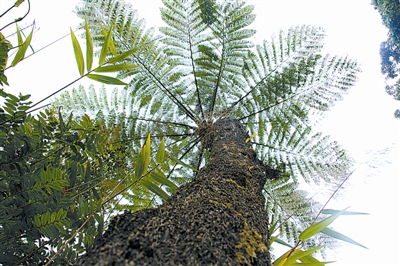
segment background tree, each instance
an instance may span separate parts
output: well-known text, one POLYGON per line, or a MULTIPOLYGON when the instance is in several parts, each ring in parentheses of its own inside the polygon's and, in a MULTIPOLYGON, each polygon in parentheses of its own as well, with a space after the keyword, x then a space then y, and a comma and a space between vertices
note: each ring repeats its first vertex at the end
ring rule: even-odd
MULTIPOLYGON (((380 51, 381 59, 381 68, 382 74, 386 75, 387 84, 385 88, 388 94, 392 96, 396 100, 400 100, 400 82, 399 75, 400 53, 400 2, 388 0, 373 0, 372 4, 374 7, 381 15, 383 24, 388 28, 388 39, 381 43, 380 51)), ((400 118, 400 110, 396 110, 394 114, 396 118, 400 118)))

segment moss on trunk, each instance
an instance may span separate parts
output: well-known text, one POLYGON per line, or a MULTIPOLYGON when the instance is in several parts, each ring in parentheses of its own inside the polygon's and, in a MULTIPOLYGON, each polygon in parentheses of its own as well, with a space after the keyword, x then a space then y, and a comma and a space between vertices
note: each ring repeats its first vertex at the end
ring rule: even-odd
POLYGON ((214 125, 214 130, 209 136, 208 143, 211 149, 210 159, 206 166, 200 170, 195 180, 182 186, 163 204, 157 208, 144 210, 134 213, 127 212, 114 218, 105 234, 97 241, 92 249, 80 260, 79 265, 271 265, 268 247, 268 232, 267 217, 264 207, 265 200, 262 193, 262 189, 266 181, 267 175, 271 173, 258 159, 250 144, 245 142, 249 136, 238 121, 230 118, 225 118, 217 121, 214 125))

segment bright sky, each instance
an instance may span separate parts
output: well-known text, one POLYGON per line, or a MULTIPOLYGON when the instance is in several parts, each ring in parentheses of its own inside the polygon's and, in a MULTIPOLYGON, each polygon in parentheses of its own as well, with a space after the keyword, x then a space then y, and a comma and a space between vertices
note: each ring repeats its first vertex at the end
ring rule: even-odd
MULTIPOLYGON (((393 111, 400 108, 400 104, 387 95, 383 87, 383 78, 380 73, 379 45, 386 37, 386 29, 382 26, 380 17, 370 4, 370 0, 250 0, 248 4, 254 4, 257 18, 253 26, 258 30, 255 42, 260 43, 264 38, 269 40, 272 33, 293 26, 307 24, 321 26, 326 29, 326 49, 330 54, 348 55, 361 63, 362 72, 358 83, 344 100, 336 105, 321 124, 320 129, 329 134, 349 149, 358 161, 357 169, 350 179, 350 186, 346 192, 346 196, 327 206, 331 208, 343 209, 351 205, 350 210, 372 213, 368 216, 351 216, 341 217, 332 225, 336 230, 367 246, 368 250, 348 245, 335 251, 335 265, 400 265, 399 247, 399 217, 400 203, 399 199, 400 155, 400 120, 394 120, 393 111)), ((11 86, 4 89, 14 92, 30 93, 34 103, 79 77, 69 36, 22 62, 14 69, 9 69, 6 73, 11 86)), ((37 50, 69 33, 69 27, 75 28, 79 20, 72 12, 77 0, 31 0, 31 13, 22 25, 31 22, 35 19, 40 29, 34 36, 33 46, 37 50)), ((145 17, 148 26, 162 25, 158 10, 161 0, 130 0, 139 13, 140 17, 145 17)), ((26 2, 0 22, 2 26, 26 11, 26 2)), ((0 13, 8 8, 16 0, 0 0, 0 13)), ((86 80, 85 84, 92 83, 86 80)))

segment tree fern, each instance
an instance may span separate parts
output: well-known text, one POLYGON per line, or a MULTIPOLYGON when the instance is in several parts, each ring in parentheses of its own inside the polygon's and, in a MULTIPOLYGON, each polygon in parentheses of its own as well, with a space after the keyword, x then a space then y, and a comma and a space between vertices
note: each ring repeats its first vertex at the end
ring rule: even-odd
MULTIPOLYGON (((248 27, 254 20, 253 7, 245 5, 245 1, 226 1, 164 0, 161 15, 166 25, 159 28, 162 36, 154 36, 152 29, 146 30, 143 21, 137 17, 136 11, 122 1, 100 0, 96 1, 83 1, 77 12, 79 16, 89 21, 95 44, 100 45, 104 39, 100 24, 107 30, 112 27, 117 54, 135 47, 135 51, 125 62, 140 67, 120 72, 119 78, 130 78, 129 85, 119 93, 113 92, 111 102, 105 100, 105 92, 98 96, 91 91, 89 98, 82 90, 73 92, 80 97, 63 95, 60 100, 65 109, 90 112, 99 119, 105 120, 111 126, 118 125, 121 130, 121 141, 133 150, 141 146, 141 141, 150 131, 153 136, 165 136, 167 149, 174 155, 173 166, 164 170, 167 177, 180 184, 195 176, 197 172, 181 165, 180 161, 198 170, 207 160, 207 135, 212 129, 213 122, 222 117, 229 116, 239 119, 249 130, 251 134, 258 134, 252 140, 259 157, 270 167, 285 173, 285 179, 268 184, 265 190, 275 201, 268 201, 266 210, 272 213, 292 213, 296 222, 289 223, 281 230, 288 239, 293 239, 302 227, 297 222, 307 222, 312 208, 302 192, 297 192, 298 183, 302 180, 317 184, 323 180, 324 184, 341 178, 351 165, 351 161, 336 142, 331 142, 328 137, 312 131, 313 123, 337 101, 342 99, 347 90, 354 84, 358 70, 357 64, 349 58, 322 54, 324 31, 319 27, 305 26, 292 28, 286 33, 282 31, 270 41, 254 46, 250 39, 256 32, 248 27)), ((283 227, 284 215, 275 216, 277 222, 283 227)))

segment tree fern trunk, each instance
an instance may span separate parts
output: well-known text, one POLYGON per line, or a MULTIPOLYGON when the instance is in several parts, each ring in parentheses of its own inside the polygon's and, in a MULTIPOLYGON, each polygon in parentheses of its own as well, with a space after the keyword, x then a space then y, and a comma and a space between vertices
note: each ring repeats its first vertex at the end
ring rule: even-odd
POLYGON ((126 212, 113 220, 102 238, 97 241, 91 251, 81 259, 80 265, 220 265, 271 265, 268 247, 269 238, 268 234, 267 217, 264 207, 265 200, 262 192, 269 170, 256 158, 256 154, 246 140, 249 136, 237 120, 225 118, 218 121, 214 124, 214 130, 209 136, 209 144, 211 148, 211 155, 208 164, 201 169, 196 179, 192 182, 182 186, 171 196, 169 200, 158 208, 145 210, 134 213, 126 212))

